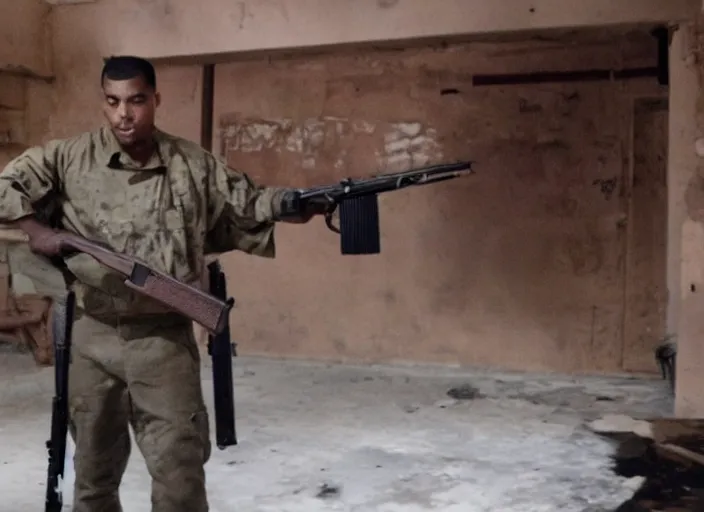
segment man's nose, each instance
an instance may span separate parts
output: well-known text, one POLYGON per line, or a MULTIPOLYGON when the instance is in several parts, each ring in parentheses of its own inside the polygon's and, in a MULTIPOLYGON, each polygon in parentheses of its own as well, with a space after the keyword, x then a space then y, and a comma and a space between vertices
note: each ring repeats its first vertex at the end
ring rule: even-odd
POLYGON ((118 114, 121 119, 125 119, 130 117, 130 110, 127 105, 126 103, 121 103, 118 107, 118 114))

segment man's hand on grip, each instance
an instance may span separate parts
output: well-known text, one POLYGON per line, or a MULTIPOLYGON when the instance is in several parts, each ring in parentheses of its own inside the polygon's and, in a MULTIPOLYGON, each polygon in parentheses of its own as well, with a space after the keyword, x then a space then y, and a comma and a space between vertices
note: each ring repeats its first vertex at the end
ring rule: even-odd
POLYGON ((17 221, 17 225, 28 235, 29 241, 28 245, 31 251, 49 257, 61 255, 63 247, 61 232, 53 229, 43 224, 32 218, 28 218, 17 221))

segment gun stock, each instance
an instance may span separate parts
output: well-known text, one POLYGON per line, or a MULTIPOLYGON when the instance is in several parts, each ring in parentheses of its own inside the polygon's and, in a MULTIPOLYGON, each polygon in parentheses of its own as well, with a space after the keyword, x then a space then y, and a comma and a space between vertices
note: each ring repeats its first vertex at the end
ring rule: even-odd
MULTIPOLYGON (((195 287, 182 282, 152 268, 135 258, 114 252, 100 243, 88 240, 65 231, 62 235, 62 244, 66 249, 87 254, 94 258, 102 264, 127 277, 124 284, 135 291, 153 299, 204 327, 210 334, 217 334, 226 327, 230 310, 235 302, 231 300, 218 298, 195 287)), ((0 228, 0 242, 19 243, 28 243, 28 236, 19 229, 0 228)))
POLYGON ((222 300, 195 287, 181 282, 166 274, 153 269, 137 259, 113 252, 100 244, 67 233, 62 242, 66 247, 90 255, 104 265, 126 276, 125 284, 130 288, 157 301, 199 324, 211 333, 216 334, 222 331, 226 326, 230 310, 235 302, 231 300, 222 300))

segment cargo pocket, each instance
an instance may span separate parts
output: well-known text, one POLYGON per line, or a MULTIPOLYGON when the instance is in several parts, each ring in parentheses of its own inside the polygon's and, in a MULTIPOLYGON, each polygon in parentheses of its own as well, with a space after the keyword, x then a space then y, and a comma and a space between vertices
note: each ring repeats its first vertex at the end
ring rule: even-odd
POLYGON ((210 458, 212 451, 210 439, 209 415, 206 409, 203 409, 193 414, 192 420, 202 447, 203 463, 205 464, 210 458))

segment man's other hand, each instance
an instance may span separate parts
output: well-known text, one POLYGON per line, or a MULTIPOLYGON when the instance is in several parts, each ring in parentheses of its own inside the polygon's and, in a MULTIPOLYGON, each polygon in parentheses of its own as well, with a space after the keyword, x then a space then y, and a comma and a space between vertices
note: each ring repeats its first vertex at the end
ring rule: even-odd
POLYGON ((308 212, 304 212, 296 216, 292 216, 288 217, 282 219, 283 222, 295 224, 303 224, 308 223, 311 219, 317 215, 323 215, 325 212, 310 211, 308 212))
POLYGON ((307 223, 314 217, 318 215, 325 215, 330 205, 325 201, 311 201, 306 203, 301 212, 301 204, 297 198, 297 191, 291 190, 284 195, 282 202, 282 208, 283 214, 280 220, 283 222, 295 224, 303 224, 307 223))
POLYGON ((16 225, 28 235, 29 239, 29 247, 32 252, 44 255, 50 257, 60 255, 63 249, 62 238, 61 233, 43 224, 32 218, 25 218, 16 222, 16 225))

